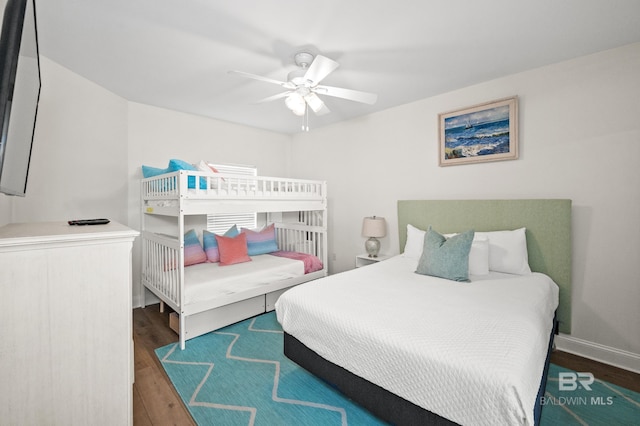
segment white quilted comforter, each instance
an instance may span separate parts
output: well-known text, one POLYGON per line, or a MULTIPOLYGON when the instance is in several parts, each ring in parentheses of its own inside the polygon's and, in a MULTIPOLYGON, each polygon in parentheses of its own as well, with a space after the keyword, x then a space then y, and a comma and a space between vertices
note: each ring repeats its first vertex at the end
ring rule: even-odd
POLYGON ((492 273, 482 277, 471 277, 472 283, 461 283, 415 274, 417 260, 398 256, 382 262, 300 285, 282 295, 276 305, 277 317, 284 330, 324 358, 426 409, 460 424, 487 425, 528 425, 534 423, 534 408, 543 370, 554 313, 558 305, 558 287, 548 276, 539 273, 523 276, 492 273))

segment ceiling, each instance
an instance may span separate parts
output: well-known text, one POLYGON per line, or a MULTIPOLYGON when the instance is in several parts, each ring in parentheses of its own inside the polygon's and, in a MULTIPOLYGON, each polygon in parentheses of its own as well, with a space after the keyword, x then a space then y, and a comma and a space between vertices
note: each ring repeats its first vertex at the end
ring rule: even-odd
POLYGON ((301 132, 301 118, 293 115, 281 100, 259 104, 255 101, 284 91, 276 85, 244 78, 228 71, 239 70, 283 81, 294 67, 293 56, 299 50, 320 53, 340 63, 340 67, 324 80, 323 84, 377 93, 379 100, 373 106, 336 98, 322 98, 332 113, 322 116, 309 116, 311 129, 364 115, 496 78, 576 57, 640 41, 640 0, 548 0, 526 1, 502 0, 394 0, 233 0, 36 0, 40 53, 65 67, 128 100, 283 133, 301 132))

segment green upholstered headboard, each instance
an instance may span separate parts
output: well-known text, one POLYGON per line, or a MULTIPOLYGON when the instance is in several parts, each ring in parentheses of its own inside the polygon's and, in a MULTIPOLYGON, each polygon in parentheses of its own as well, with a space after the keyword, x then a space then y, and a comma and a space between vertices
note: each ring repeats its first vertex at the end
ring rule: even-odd
POLYGON ((511 230, 526 227, 526 233, 529 261, 532 271, 544 273, 552 278, 560 288, 560 299, 557 314, 560 331, 567 334, 571 333, 571 283, 572 261, 571 224, 571 200, 563 199, 527 199, 523 200, 398 200, 398 218, 400 251, 404 251, 407 235, 407 224, 426 230, 430 225, 439 232, 444 233, 460 232, 470 229, 477 231, 511 230))

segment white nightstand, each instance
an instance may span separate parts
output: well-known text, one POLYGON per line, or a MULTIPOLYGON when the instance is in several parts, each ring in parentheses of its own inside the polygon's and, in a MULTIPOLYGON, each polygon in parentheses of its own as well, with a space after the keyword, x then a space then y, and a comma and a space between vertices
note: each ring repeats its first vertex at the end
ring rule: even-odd
POLYGON ((367 254, 361 254, 356 256, 355 263, 356 268, 373 264, 378 262, 383 261, 393 256, 389 255, 379 255, 376 257, 371 257, 367 254))

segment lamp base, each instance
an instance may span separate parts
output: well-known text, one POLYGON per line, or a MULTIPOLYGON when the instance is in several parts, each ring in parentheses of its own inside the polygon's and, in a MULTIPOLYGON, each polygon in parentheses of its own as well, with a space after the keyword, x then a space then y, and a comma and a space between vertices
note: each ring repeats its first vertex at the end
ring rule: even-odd
POLYGON ((378 255, 380 247, 380 243, 378 239, 374 237, 371 237, 365 241, 365 248, 368 255, 370 257, 374 258, 378 255))

